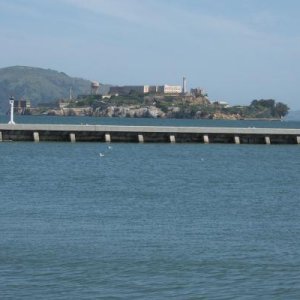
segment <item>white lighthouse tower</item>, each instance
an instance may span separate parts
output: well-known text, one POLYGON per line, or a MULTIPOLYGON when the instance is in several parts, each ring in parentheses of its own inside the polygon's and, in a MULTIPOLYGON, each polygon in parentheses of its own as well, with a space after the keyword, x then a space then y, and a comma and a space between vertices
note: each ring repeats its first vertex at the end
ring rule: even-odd
POLYGON ((9 100, 10 106, 10 122, 9 120, 8 124, 12 124, 13 126, 15 124, 14 119, 14 97, 12 96, 9 98, 10 102, 9 100))

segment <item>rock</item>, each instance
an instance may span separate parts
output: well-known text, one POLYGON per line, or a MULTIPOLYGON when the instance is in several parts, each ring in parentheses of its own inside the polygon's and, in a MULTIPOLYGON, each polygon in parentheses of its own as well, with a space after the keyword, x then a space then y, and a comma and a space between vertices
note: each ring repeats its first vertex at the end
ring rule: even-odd
POLYGON ((213 119, 231 120, 238 120, 242 119, 240 115, 238 114, 226 114, 219 112, 215 112, 217 113, 213 113, 211 117, 213 119))

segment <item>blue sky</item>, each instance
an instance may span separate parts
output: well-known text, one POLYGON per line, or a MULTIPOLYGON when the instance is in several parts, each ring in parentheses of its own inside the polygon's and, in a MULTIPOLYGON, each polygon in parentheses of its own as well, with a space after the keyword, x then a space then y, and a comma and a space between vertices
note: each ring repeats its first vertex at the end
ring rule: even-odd
POLYGON ((200 87, 206 90, 211 100, 221 100, 234 104, 249 104, 253 99, 270 98, 286 103, 294 110, 300 110, 300 1, 296 0, 64 0, 0 0, 0 42, 1 48, 0 67, 19 65, 33 66, 52 69, 64 72, 70 75, 116 85, 155 84, 181 84, 182 76, 186 76, 188 80, 188 87, 200 87))

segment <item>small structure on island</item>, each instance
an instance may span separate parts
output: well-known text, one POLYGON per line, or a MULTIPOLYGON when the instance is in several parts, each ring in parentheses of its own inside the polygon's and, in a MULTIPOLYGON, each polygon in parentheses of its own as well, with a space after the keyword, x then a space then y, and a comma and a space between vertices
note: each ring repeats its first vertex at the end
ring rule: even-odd
POLYGON ((98 95, 99 90, 100 86, 100 83, 96 81, 92 81, 91 84, 91 94, 94 95, 98 95))

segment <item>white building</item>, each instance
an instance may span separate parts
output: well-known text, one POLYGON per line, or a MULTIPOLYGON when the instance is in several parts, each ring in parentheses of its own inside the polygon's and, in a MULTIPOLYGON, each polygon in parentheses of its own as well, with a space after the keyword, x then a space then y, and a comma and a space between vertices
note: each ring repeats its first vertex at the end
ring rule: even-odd
POLYGON ((170 85, 156 86, 142 85, 140 86, 114 86, 110 88, 109 94, 114 94, 127 95, 133 92, 135 92, 139 94, 156 93, 171 94, 178 94, 182 93, 182 87, 179 85, 170 85))
POLYGON ((182 86, 178 85, 162 85, 164 86, 159 86, 159 91, 165 94, 178 94, 182 93, 182 86))

